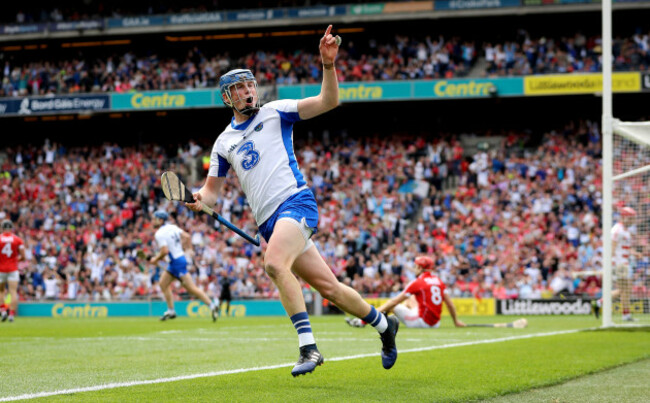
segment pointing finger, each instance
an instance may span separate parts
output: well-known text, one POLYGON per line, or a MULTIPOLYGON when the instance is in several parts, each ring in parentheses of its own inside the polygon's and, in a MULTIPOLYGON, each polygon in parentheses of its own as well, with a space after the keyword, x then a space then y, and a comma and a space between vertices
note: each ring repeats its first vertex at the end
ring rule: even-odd
POLYGON ((332 25, 329 25, 326 30, 324 36, 325 37, 326 37, 330 34, 332 27, 332 25))

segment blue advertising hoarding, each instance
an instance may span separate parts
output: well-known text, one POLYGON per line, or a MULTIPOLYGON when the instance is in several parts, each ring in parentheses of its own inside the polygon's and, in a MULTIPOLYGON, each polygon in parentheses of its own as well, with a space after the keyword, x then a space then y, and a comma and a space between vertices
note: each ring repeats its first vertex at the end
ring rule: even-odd
POLYGON ((110 111, 110 98, 108 94, 103 94, 99 95, 84 95, 64 96, 42 97, 30 97, 19 99, 0 99, 0 116, 17 115, 34 115, 58 113, 80 112, 87 111, 110 111))
POLYGON ((110 28, 142 27, 164 25, 166 17, 160 16, 134 16, 136 17, 116 18, 111 18, 107 19, 107 27, 110 28))
MULTIPOLYGON (((56 318, 97 318, 123 316, 161 316, 167 308, 165 302, 161 301, 129 302, 72 302, 60 301, 48 303, 28 302, 19 304, 18 315, 23 316, 51 317, 56 318)), ((230 316, 282 316, 286 314, 281 302, 277 300, 233 300, 230 305, 230 316)), ((175 308, 177 315, 183 317, 202 317, 209 318, 211 314, 209 306, 197 301, 175 301, 175 308)), ((224 305, 221 314, 226 314, 224 305)))
POLYGON ((166 22, 171 25, 195 24, 208 23, 220 22, 224 21, 225 17, 224 13, 218 12, 210 12, 208 13, 190 13, 176 14, 166 17, 166 22))
POLYGON ((452 10, 475 9, 494 8, 513 7, 517 7, 521 6, 520 0, 436 0, 434 6, 435 10, 452 10))
POLYGON ((0 26, 0 34, 9 34, 7 35, 16 34, 25 34, 43 32, 45 31, 46 25, 44 24, 19 24, 21 25, 15 24, 17 25, 6 25, 0 26))
POLYGON ((20 110, 20 106, 23 100, 19 99, 0 99, 0 117, 5 116, 17 115, 19 110, 20 110))
POLYGON ((50 31, 62 31, 77 30, 98 29, 102 29, 104 26, 104 20, 88 20, 86 21, 73 21, 50 23, 49 28, 50 31))
POLYGON ((288 18, 308 18, 325 17, 332 16, 343 15, 347 14, 347 6, 333 6, 329 7, 325 6, 318 7, 312 7, 294 8, 288 9, 288 18))

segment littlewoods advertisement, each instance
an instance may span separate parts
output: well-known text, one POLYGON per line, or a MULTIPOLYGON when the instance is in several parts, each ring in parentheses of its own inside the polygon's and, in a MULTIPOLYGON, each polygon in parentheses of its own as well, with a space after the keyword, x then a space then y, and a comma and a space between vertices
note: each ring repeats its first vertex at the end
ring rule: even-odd
MULTIPOLYGON (((589 74, 576 74, 554 75, 528 76, 524 77, 524 95, 551 95, 574 94, 587 94, 591 93, 602 92, 602 76, 599 72, 589 74)), ((625 73, 613 73, 612 78, 612 90, 615 92, 639 92, 641 89, 641 77, 639 73, 635 72, 625 73)))
POLYGON ((578 299, 576 300, 546 300, 533 299, 529 300, 497 300, 497 313, 505 315, 564 315, 585 314, 587 315, 591 313, 591 304, 589 300, 578 299))

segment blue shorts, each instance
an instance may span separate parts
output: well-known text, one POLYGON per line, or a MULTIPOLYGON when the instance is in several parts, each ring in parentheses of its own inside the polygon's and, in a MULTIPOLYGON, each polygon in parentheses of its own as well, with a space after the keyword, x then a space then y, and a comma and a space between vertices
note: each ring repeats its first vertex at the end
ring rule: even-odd
POLYGON ((318 218, 319 220, 318 207, 314 195, 310 190, 305 190, 293 195, 279 206, 272 216, 267 219, 263 224, 259 226, 259 232, 268 243, 273 232, 274 227, 278 219, 288 217, 293 219, 300 223, 304 217, 306 223, 312 230, 312 234, 317 233, 318 218))
POLYGON ((187 261, 184 255, 182 257, 175 259, 172 258, 171 261, 166 270, 173 276, 179 279, 184 275, 188 273, 187 268, 187 261))

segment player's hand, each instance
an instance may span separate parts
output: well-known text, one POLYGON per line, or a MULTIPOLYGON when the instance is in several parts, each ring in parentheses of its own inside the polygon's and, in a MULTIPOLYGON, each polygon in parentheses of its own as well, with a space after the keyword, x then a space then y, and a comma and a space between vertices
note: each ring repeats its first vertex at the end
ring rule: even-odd
POLYGON ((201 199, 202 201, 202 195, 199 193, 201 192, 197 192, 193 194, 193 197, 195 201, 192 203, 185 203, 185 206, 189 208, 191 210, 195 212, 199 212, 202 211, 202 204, 201 199))
POLYGON ((330 34, 333 25, 329 25, 326 30, 324 36, 321 38, 319 48, 323 64, 329 64, 333 63, 337 55, 339 49, 338 40, 340 44, 340 37, 337 36, 335 37, 330 34))
POLYGON ((154 264, 154 266, 157 262, 156 258, 154 257, 153 257, 149 259, 149 263, 154 264))
POLYGON ((466 324, 463 322, 459 320, 456 320, 455 322, 455 326, 458 327, 466 327, 466 324))

